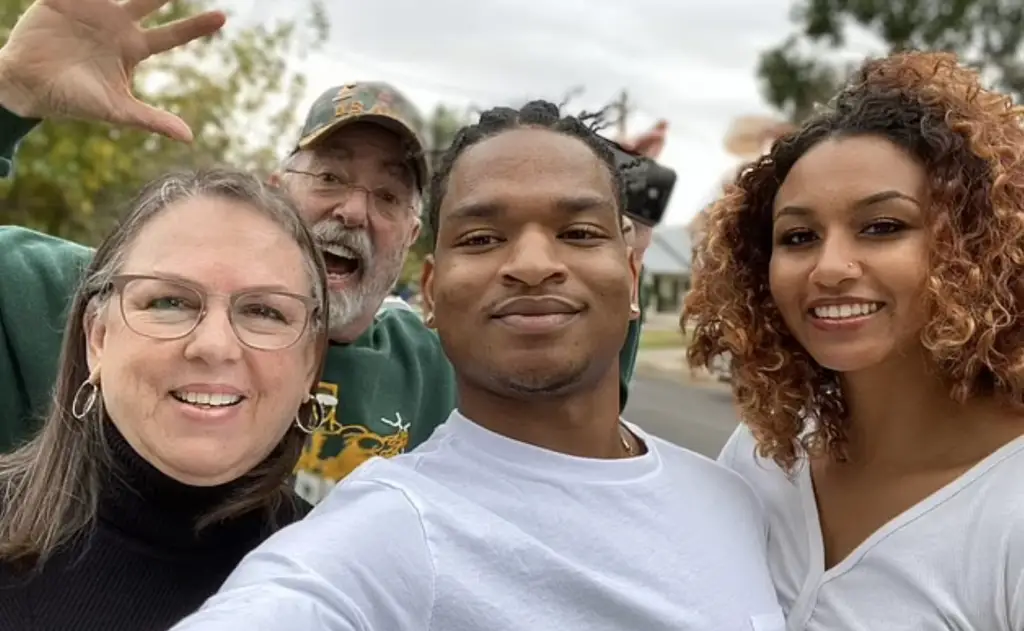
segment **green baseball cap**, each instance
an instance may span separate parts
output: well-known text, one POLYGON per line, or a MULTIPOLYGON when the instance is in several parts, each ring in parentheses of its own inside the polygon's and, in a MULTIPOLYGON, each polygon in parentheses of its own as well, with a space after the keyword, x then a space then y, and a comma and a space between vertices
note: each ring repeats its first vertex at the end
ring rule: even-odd
POLYGON ((362 122, 377 124, 396 133, 406 144, 417 175, 418 185, 421 191, 429 179, 429 162, 420 133, 423 128, 423 121, 417 109, 408 98, 389 84, 381 82, 358 82, 330 88, 322 93, 313 103, 305 120, 296 149, 306 149, 334 131, 348 124, 362 122))

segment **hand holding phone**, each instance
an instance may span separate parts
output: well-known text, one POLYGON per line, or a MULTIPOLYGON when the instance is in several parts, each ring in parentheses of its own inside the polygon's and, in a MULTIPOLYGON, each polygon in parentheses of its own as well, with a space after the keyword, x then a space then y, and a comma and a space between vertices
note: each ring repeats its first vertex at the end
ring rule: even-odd
POLYGON ((626 185, 626 213, 631 219, 648 226, 653 227, 659 224, 663 217, 676 182, 677 176, 674 170, 659 164, 651 159, 625 149, 618 143, 609 139, 605 139, 615 156, 617 167, 623 174, 626 185))

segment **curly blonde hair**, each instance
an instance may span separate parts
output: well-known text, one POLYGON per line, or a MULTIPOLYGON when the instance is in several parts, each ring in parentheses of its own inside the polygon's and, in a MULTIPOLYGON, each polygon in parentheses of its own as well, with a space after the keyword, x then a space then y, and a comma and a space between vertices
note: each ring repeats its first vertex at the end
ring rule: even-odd
POLYGON ((768 275, 772 246, 772 206, 777 190, 797 160, 811 148, 826 139, 870 134, 884 137, 919 159, 929 176, 931 199, 931 257, 925 290, 930 317, 919 336, 932 362, 948 384, 952 399, 962 402, 973 396, 995 395, 1024 406, 1024 108, 1014 107, 1010 97, 982 88, 977 73, 960 65, 952 54, 908 52, 866 62, 837 96, 797 130, 775 142, 767 155, 742 169, 723 197, 708 210, 704 238, 695 250, 693 287, 686 299, 681 323, 696 327, 687 354, 691 366, 709 366, 718 355, 731 354, 733 388, 743 419, 758 441, 758 453, 790 472, 802 452, 843 460, 846 440, 846 412, 837 374, 818 365, 788 331, 770 293, 768 275))

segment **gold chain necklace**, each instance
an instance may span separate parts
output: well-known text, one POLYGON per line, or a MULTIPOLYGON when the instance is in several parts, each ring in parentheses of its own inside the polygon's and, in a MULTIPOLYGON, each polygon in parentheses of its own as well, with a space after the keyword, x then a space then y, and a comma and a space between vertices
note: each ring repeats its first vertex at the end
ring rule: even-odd
POLYGON ((620 440, 627 456, 631 457, 635 455, 635 450, 630 440, 627 438, 630 434, 628 430, 621 424, 619 425, 620 433, 620 440))

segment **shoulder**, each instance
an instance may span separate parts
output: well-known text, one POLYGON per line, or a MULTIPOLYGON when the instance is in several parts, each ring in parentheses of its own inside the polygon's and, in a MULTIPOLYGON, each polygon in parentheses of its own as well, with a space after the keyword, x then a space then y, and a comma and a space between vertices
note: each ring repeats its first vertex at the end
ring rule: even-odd
POLYGON ((247 574, 256 577, 260 563, 270 567, 284 559, 290 564, 304 567, 328 580, 338 582, 353 579, 352 573, 360 568, 388 575, 401 576, 413 569, 420 571, 432 568, 425 530, 416 490, 403 479, 401 466, 392 466, 387 459, 375 458, 363 464, 341 481, 303 518, 277 532, 251 554, 258 562, 249 563, 247 574), (342 565, 334 555, 324 554, 329 551, 344 551, 346 562, 342 565))
MULTIPOLYGON (((1003 547, 992 561, 1005 560, 1018 575, 1024 577, 1024 494, 1020 490, 1020 482, 1024 477, 1024 435, 1022 437, 1005 446, 966 474, 971 478, 960 493, 954 498, 953 513, 968 523, 962 525, 973 533, 977 541, 1000 542, 1003 547)), ((990 548, 991 542, 984 547, 990 548)))
POLYGON ((756 487, 758 480, 783 478, 787 477, 787 473, 772 460, 761 457, 757 452, 757 441, 748 427, 740 422, 722 449, 717 459, 719 463, 738 474, 756 487))
POLYGON ((67 286, 69 291, 78 281, 82 272, 91 260, 93 252, 90 248, 62 239, 17 226, 0 226, 0 265, 4 270, 4 279, 20 283, 28 280, 49 285, 60 284, 67 286))
POLYGON ((426 326, 417 312, 400 308, 388 308, 378 312, 370 328, 352 344, 342 348, 355 350, 360 349, 383 353, 400 362, 411 362, 411 365, 419 365, 423 362, 438 362, 446 368, 448 363, 439 338, 436 332, 426 326))
POLYGON ((395 629, 412 628, 429 618, 435 598, 436 574, 431 551, 414 498, 403 488, 390 482, 387 468, 375 460, 366 463, 343 480, 305 518, 277 532, 243 559, 219 590, 194 617, 189 628, 220 629, 221 616, 229 613, 237 628, 257 628, 268 616, 287 617, 296 628, 311 628, 329 618, 343 627, 345 621, 353 628, 395 629))
POLYGON ((427 327, 418 313, 410 309, 382 306, 369 329, 353 343, 358 346, 372 346, 377 347, 389 344, 400 344, 406 346, 416 346, 435 347, 439 346, 439 339, 435 332, 427 327))
POLYGON ((665 466, 673 470, 677 477, 685 477, 688 483, 700 487, 705 493, 713 490, 723 498, 730 497, 740 498, 745 502, 754 499, 754 492, 749 483, 735 471, 719 462, 693 451, 656 437, 645 438, 656 447, 665 466))
POLYGON ((93 250, 86 246, 24 227, 7 225, 0 227, 0 242, 5 248, 0 252, 0 256, 23 255, 41 257, 62 257, 77 260, 87 260, 91 258, 93 250))

